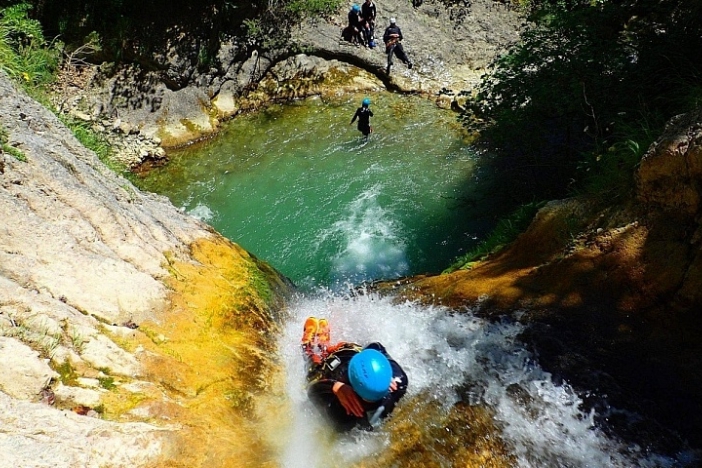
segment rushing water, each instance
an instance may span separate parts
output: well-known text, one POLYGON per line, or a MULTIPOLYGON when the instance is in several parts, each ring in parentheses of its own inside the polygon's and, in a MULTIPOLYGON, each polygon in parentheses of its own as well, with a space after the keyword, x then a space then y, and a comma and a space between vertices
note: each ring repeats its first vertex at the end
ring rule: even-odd
MULTIPOLYGON (((290 425, 284 432, 285 442, 280 458, 282 466, 289 468, 341 466, 446 466, 491 466, 599 468, 606 467, 672 467, 695 466, 690 454, 680 453, 675 458, 658 455, 635 444, 625 443, 607 434, 596 425, 594 412, 583 409, 582 400, 567 383, 555 383, 518 339, 523 326, 512 322, 492 323, 478 318, 468 309, 457 315, 441 307, 429 307, 408 303, 398 304, 372 293, 344 295, 337 293, 300 298, 291 308, 289 320, 280 341, 281 355, 287 370, 287 392, 292 401, 290 425), (499 438, 511 454, 510 466, 490 460, 483 464, 461 461, 456 446, 437 440, 424 440, 425 462, 414 453, 401 450, 402 440, 413 436, 403 431, 406 426, 385 425, 372 434, 358 431, 336 438, 329 438, 325 425, 306 398, 304 377, 305 371, 299 345, 304 319, 309 315, 328 317, 332 327, 332 341, 343 340, 364 343, 380 341, 407 372, 410 384, 407 394, 391 419, 413 418, 412 424, 427 430, 443 423, 436 413, 421 410, 436 402, 446 411, 458 401, 490 408, 498 431, 482 435, 487 438, 499 438), (401 411, 414 406, 420 411, 401 411)), ((467 419, 465 425, 473 426, 472 421, 467 419)))
POLYGON ((367 142, 350 122, 362 96, 327 102, 317 98, 265 109, 261 113, 235 118, 217 138, 172 154, 168 166, 153 170, 135 183, 148 190, 168 195, 176 205, 213 225, 218 231, 277 268, 303 289, 418 273, 441 271, 493 223, 494 218, 476 218, 459 202, 472 194, 474 178, 480 177, 475 152, 463 140, 454 113, 437 109, 435 105, 418 97, 404 97, 386 93, 371 94, 374 132, 367 142))
MULTIPOLYGON (((312 99, 234 119, 218 138, 172 154, 170 163, 135 182, 142 188, 167 195, 178 206, 212 224, 220 232, 282 271, 306 292, 290 306, 279 343, 280 358, 285 370, 289 417, 268 425, 278 429, 266 431, 278 453, 276 462, 287 468, 343 466, 374 467, 472 466, 567 467, 694 467, 694 457, 686 452, 667 457, 631 442, 623 442, 598 425, 603 418, 589 409, 567 382, 555 382, 518 339, 522 326, 513 322, 492 323, 479 318, 469 309, 457 314, 442 308, 395 302, 372 293, 352 294, 349 283, 426 272, 439 272, 489 228, 493 220, 475 218, 459 201, 474 196, 475 183, 490 176, 481 172, 479 157, 463 140, 452 115, 419 98, 380 93, 371 95, 375 133, 366 142, 349 122, 362 95, 330 102, 312 99), (331 434, 307 400, 299 341, 304 320, 309 315, 330 318, 333 340, 380 341, 409 374, 409 391, 390 420, 374 433, 331 434), (452 412, 460 402, 483 411, 456 419, 452 412), (487 427, 480 424, 479 414, 489 414, 487 427)), ((488 198, 480 202, 487 211, 499 211, 488 198)))

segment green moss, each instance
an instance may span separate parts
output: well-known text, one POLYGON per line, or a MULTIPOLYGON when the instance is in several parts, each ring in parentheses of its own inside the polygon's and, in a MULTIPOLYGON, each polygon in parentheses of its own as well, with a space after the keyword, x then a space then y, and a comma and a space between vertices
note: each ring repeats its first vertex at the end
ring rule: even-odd
POLYGON ((69 361, 64 361, 58 364, 52 363, 54 365, 50 366, 59 374, 60 381, 67 386, 72 386, 77 385, 77 380, 78 376, 69 361))
POLYGON ((98 381, 100 386, 105 389, 107 390, 111 390, 115 388, 116 388, 116 384, 114 382, 114 378, 110 376, 105 376, 107 377, 98 377, 98 381))
POLYGON ((269 280, 265 273, 260 270, 256 264, 249 265, 250 285, 255 291, 259 298, 269 305, 273 297, 273 293, 271 289, 269 280))
POLYGON ((139 328, 140 331, 155 344, 159 345, 166 341, 163 336, 159 333, 146 326, 142 325, 139 328))
POLYGON ((180 119, 180 123, 190 132, 200 134, 198 133, 203 133, 203 129, 199 126, 190 120, 188 119, 180 119))
POLYGON ((9 137, 6 129, 0 127, 0 147, 2 151, 11 155, 20 161, 24 162, 28 161, 27 160, 26 156, 18 149, 8 144, 9 140, 9 137))

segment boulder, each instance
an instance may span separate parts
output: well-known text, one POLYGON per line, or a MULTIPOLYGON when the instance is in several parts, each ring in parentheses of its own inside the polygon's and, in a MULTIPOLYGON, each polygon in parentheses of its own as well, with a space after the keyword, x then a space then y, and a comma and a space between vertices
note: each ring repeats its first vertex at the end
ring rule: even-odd
POLYGON ((38 352, 16 339, 0 336, 0 360, 3 364, 3 370, 0 374, 0 390, 13 397, 24 400, 34 400, 42 390, 48 386, 52 379, 57 378, 58 374, 50 368, 46 359, 41 358, 38 352))

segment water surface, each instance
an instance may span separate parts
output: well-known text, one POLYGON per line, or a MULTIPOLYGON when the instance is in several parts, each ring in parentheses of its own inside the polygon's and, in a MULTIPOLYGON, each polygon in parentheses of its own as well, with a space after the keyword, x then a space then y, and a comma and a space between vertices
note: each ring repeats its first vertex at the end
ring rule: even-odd
POLYGON ((367 142, 350 121, 363 96, 344 97, 330 102, 315 98, 284 105, 275 105, 259 113, 238 117, 229 123, 217 138, 170 154, 170 164, 154 170, 135 182, 143 189, 167 195, 175 205, 208 222, 227 237, 277 268, 303 289, 413 274, 440 272, 492 224, 492 219, 478 219, 469 213, 460 201, 471 195, 478 176, 479 157, 466 141, 453 112, 442 110, 426 99, 383 93, 371 94, 374 132, 367 142))
MULTIPOLYGON (((218 231, 277 268, 307 292, 289 305, 277 348, 285 377, 285 409, 259 421, 274 451, 262 454, 257 466, 308 467, 482 466, 553 467, 693 467, 697 460, 683 448, 672 457, 635 442, 622 440, 601 423, 608 416, 595 412, 568 383, 552 377, 518 339, 524 328, 514 321, 493 323, 474 316, 474 310, 455 311, 395 301, 369 293, 350 293, 351 285, 367 280, 442 270, 490 228, 501 211, 492 200, 475 192, 489 176, 481 167, 481 157, 466 143, 453 113, 440 110, 422 98, 380 93, 371 95, 374 133, 367 142, 349 121, 363 96, 344 97, 334 101, 310 99, 235 118, 216 139, 170 154, 171 162, 135 182, 142 188, 166 195, 178 206, 213 225, 218 231), (332 434, 307 399, 304 364, 298 343, 306 315, 330 318, 333 340, 381 341, 409 374, 409 391, 389 421, 373 433, 332 434), (482 409, 451 426, 452 411, 459 407, 482 409), (481 210, 495 216, 479 218, 463 201, 479 199, 481 210), (482 427, 474 415, 489 414, 489 428, 482 427)), ((606 397, 593 388, 588 398, 601 398, 606 409, 606 397)))

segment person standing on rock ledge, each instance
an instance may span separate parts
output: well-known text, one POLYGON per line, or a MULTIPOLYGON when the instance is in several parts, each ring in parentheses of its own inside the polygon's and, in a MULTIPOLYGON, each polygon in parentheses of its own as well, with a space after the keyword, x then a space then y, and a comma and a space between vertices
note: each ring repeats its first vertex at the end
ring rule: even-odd
POLYGON ((373 0, 366 0, 361 7, 361 16, 363 20, 363 31, 366 38, 366 44, 371 48, 375 48, 375 39, 374 35, 376 14, 377 16, 377 10, 373 0))
POLYGON ((348 18, 349 24, 347 28, 348 31, 346 35, 349 37, 348 41, 357 46, 364 44, 364 37, 361 14, 361 10, 360 5, 354 4, 348 14, 348 18))
POLYGON ((386 71, 389 76, 393 61, 393 55, 396 55, 401 61, 407 65, 409 70, 414 66, 408 58, 401 43, 403 36, 400 28, 397 26, 395 18, 390 18, 390 25, 385 31, 383 38, 386 47, 387 59, 387 67, 386 71))
POLYGON ((364 98, 362 102, 362 106, 357 109, 352 119, 350 124, 353 124, 358 118, 358 124, 357 128, 364 136, 367 141, 369 134, 373 131, 370 125, 370 119, 373 115, 373 112, 369 108, 370 102, 370 98, 364 98))

